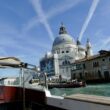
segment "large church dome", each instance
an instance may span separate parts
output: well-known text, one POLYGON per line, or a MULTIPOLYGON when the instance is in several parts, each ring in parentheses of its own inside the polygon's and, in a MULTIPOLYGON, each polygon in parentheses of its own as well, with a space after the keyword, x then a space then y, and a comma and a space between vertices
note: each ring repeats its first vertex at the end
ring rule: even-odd
POLYGON ((67 33, 66 29, 63 24, 62 24, 59 31, 59 36, 55 38, 54 43, 53 41, 53 46, 56 46, 62 44, 75 44, 75 42, 72 37, 68 34, 67 33))

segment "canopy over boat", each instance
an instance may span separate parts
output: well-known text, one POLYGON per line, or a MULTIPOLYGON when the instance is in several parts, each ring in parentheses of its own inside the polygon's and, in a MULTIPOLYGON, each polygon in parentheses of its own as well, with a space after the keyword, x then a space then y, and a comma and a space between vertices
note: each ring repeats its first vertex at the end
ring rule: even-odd
POLYGON ((26 68, 30 68, 30 67, 35 69, 37 67, 34 65, 28 64, 23 62, 19 59, 15 57, 1 57, 0 60, 0 65, 1 69, 3 67, 11 67, 20 68, 21 67, 26 68))
POLYGON ((19 67, 21 65, 21 61, 17 58, 13 57, 4 57, 0 58, 0 67, 7 66, 15 67, 19 67))

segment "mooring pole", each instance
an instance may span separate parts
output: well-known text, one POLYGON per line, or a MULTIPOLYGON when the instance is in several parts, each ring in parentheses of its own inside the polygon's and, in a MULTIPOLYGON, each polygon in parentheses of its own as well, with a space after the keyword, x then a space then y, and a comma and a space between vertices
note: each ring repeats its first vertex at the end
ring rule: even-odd
POLYGON ((47 79, 47 73, 44 73, 45 79, 45 87, 48 88, 47 79))
POLYGON ((22 66, 21 68, 22 78, 23 90, 23 110, 25 110, 25 85, 24 76, 24 72, 22 66))

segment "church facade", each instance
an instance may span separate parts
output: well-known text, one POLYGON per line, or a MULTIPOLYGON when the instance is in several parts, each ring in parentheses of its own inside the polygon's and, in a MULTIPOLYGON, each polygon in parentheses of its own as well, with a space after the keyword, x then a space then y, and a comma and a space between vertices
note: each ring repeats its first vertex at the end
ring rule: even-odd
POLYGON ((56 37, 53 43, 51 52, 46 53, 44 57, 40 60, 40 68, 42 72, 46 72, 47 74, 51 76, 53 75, 57 76, 61 75, 63 77, 61 78, 67 79, 71 79, 71 73, 72 75, 71 71, 73 66, 72 66, 75 61, 80 59, 84 59, 83 58, 91 56, 92 54, 91 44, 90 43, 88 39, 86 45, 86 46, 81 45, 80 41, 79 40, 75 41, 73 37, 70 35, 68 33, 65 26, 63 24, 60 26, 59 33, 58 37, 56 37))

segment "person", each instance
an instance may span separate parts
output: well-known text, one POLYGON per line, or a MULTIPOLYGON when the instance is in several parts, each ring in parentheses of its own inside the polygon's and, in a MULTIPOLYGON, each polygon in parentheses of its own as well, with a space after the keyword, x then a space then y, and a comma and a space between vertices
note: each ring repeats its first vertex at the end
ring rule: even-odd
POLYGON ((61 84, 62 78, 62 77, 63 76, 59 75, 59 80, 61 84))

